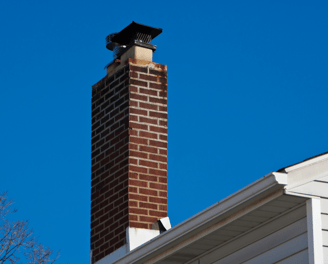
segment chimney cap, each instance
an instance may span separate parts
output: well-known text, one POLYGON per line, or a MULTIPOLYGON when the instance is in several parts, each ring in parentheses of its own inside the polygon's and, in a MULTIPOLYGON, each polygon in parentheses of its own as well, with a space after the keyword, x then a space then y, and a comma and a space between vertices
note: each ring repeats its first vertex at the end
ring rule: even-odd
POLYGON ((134 21, 132 23, 122 30, 114 35, 111 39, 112 42, 118 43, 121 45, 128 45, 131 41, 132 38, 138 33, 147 34, 145 35, 150 35, 151 39, 153 39, 163 32, 161 28, 156 28, 138 23, 134 21))

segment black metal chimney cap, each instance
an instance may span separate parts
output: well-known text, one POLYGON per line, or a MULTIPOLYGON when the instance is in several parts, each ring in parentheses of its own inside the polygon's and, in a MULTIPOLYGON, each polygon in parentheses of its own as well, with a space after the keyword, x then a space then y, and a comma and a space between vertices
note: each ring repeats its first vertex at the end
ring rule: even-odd
POLYGON ((133 21, 133 22, 114 36, 111 40, 113 42, 119 43, 121 45, 128 45, 137 32, 140 33, 146 34, 151 36, 151 39, 153 39, 163 32, 161 28, 156 28, 138 23, 137 23, 133 21))

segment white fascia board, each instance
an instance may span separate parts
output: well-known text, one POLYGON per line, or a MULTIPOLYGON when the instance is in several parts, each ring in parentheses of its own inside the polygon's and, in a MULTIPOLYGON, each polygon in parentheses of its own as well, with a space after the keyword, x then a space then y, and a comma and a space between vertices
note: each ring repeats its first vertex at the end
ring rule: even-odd
POLYGON ((265 192, 273 189, 284 188, 287 184, 287 174, 284 173, 272 172, 243 188, 238 191, 206 209, 186 220, 155 238, 134 250, 115 262, 115 264, 132 263, 147 255, 161 251, 162 252, 171 246, 170 245, 189 232, 201 227, 212 220, 221 216, 222 214, 227 213, 231 210, 249 200, 265 192))
POLYGON ((308 160, 285 168, 285 170, 287 173, 301 168, 307 166, 311 165, 315 163, 319 162, 323 160, 328 159, 328 154, 325 154, 318 157, 314 158, 308 160))
POLYGON ((286 189, 291 190, 294 188, 315 180, 320 180, 320 178, 325 178, 328 174, 328 154, 309 160, 301 163, 290 167, 285 169, 288 175, 288 185, 286 189))
POLYGON ((292 189, 306 184, 315 180, 319 181, 323 178, 324 178, 328 176, 328 172, 326 172, 318 176, 316 175, 309 177, 306 179, 296 182, 294 180, 293 184, 289 184, 286 186, 286 190, 292 190, 292 189))

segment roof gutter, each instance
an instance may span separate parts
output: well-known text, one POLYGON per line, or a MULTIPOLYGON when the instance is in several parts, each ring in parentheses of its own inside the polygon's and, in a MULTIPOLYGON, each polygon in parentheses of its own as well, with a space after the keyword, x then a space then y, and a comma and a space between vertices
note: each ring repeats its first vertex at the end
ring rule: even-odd
POLYGON ((256 200, 263 200, 269 195, 273 196, 282 195, 284 188, 287 184, 287 173, 272 172, 236 192, 188 219, 137 248, 121 258, 114 262, 115 264, 136 263, 143 263, 152 258, 163 253, 169 249, 170 251, 174 250, 175 246, 205 229, 211 226, 216 221, 221 218, 226 218, 246 207, 256 200))

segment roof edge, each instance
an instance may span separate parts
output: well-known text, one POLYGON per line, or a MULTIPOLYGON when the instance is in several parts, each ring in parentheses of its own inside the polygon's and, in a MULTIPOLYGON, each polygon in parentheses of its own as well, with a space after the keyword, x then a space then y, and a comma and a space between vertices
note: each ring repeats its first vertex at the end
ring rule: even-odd
POLYGON ((312 157, 306 159, 300 162, 284 167, 276 171, 279 172, 289 172, 296 169, 301 168, 301 167, 309 165, 324 159, 328 158, 328 152, 324 152, 324 153, 319 154, 312 157))
POLYGON ((229 211, 262 193, 278 187, 284 188, 287 184, 288 177, 287 174, 278 172, 272 172, 248 185, 220 201, 189 218, 155 238, 142 245, 116 261, 112 264, 130 263, 138 260, 153 253, 160 248, 162 248, 180 238, 184 235, 195 230, 195 229, 200 228, 207 223, 229 211))

